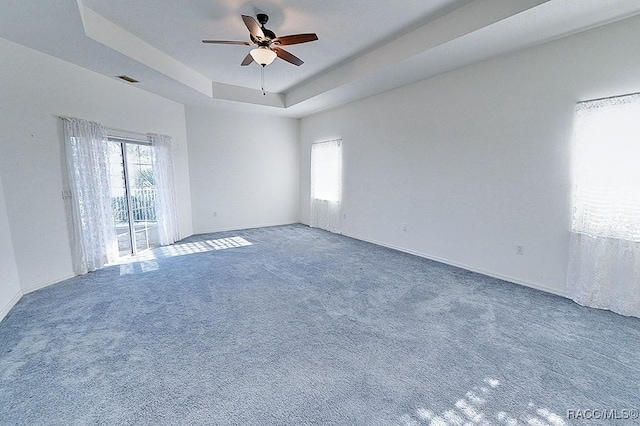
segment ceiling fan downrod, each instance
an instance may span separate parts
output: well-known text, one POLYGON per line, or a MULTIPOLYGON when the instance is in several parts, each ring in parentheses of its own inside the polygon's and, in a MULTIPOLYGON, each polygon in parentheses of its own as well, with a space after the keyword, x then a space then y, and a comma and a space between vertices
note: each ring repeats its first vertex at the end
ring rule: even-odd
POLYGON ((266 23, 267 23, 269 19, 268 15, 262 13, 258 13, 256 16, 257 20, 261 25, 263 28, 266 23))

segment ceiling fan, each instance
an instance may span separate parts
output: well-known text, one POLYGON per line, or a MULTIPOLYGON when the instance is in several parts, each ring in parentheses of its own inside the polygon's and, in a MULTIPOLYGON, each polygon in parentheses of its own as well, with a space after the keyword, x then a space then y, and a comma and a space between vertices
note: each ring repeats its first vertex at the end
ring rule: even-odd
POLYGON ((216 44, 245 45, 250 46, 254 45, 258 47, 250 51, 241 63, 242 67, 250 64, 254 61, 264 67, 272 62, 277 57, 297 66, 301 66, 304 62, 299 58, 279 46, 284 46, 304 43, 318 40, 317 34, 313 33, 297 34, 277 37, 275 33, 264 26, 268 21, 269 17, 265 14, 256 14, 257 22, 252 16, 242 15, 243 20, 250 33, 250 38, 251 42, 245 41, 211 40, 202 40, 203 43, 216 44))

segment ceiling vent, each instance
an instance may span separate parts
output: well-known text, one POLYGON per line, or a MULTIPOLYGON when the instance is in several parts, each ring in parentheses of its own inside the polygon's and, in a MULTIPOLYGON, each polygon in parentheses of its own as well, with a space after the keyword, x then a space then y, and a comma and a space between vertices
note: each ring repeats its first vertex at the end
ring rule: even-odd
POLYGON ((138 83, 139 81, 126 75, 121 75, 116 77, 118 78, 125 81, 129 83, 138 83))

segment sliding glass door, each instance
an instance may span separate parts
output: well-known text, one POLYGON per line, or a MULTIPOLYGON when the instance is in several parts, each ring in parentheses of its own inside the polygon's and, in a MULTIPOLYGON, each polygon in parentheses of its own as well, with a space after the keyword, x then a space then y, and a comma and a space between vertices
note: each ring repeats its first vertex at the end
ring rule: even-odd
POLYGON ((156 217, 156 186, 152 168, 152 157, 151 146, 147 144, 114 139, 110 139, 110 174, 112 198, 112 209, 120 256, 135 254, 143 250, 158 246, 158 231, 156 217))

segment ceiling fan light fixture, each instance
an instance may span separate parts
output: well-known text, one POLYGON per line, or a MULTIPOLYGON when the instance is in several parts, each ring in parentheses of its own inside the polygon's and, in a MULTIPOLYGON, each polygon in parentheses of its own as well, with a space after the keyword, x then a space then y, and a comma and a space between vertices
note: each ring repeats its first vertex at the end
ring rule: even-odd
POLYGON ((255 62, 263 66, 263 67, 272 63, 277 56, 275 52, 268 48, 263 46, 257 48, 250 51, 251 56, 255 62))

